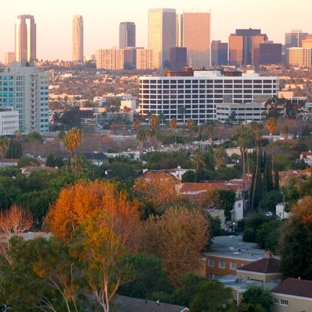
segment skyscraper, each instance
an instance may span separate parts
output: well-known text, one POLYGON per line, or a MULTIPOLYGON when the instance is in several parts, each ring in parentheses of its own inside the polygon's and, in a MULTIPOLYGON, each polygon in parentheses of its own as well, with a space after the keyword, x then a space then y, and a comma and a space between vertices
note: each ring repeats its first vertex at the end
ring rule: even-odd
POLYGON ((169 61, 170 48, 176 47, 176 9, 169 9, 159 8, 157 9, 150 9, 148 14, 148 48, 153 51, 154 63, 154 68, 161 69, 168 67, 169 61))
POLYGON ((34 18, 32 15, 21 15, 17 17, 15 25, 15 47, 16 61, 20 62, 25 61, 32 62, 36 60, 36 26, 34 18))
POLYGON ((83 62, 83 56, 84 58, 83 51, 83 17, 80 15, 76 15, 73 19, 72 38, 73 44, 72 57, 72 61, 75 62, 83 62))
POLYGON ((227 65, 228 63, 228 43, 224 43, 219 40, 213 40, 211 43, 211 64, 212 66, 223 65, 227 65))
POLYGON ((187 59, 188 65, 194 67, 198 68, 209 67, 210 65, 211 50, 210 33, 210 12, 186 12, 181 15, 181 20, 180 24, 181 30, 180 32, 181 36, 181 41, 180 46, 187 48, 187 59))
POLYGON ((288 49, 294 47, 302 47, 302 40, 304 40, 308 34, 309 33, 304 33, 300 30, 292 30, 292 32, 290 33, 285 33, 285 57, 287 64, 289 60, 289 53, 288 49))
POLYGON ((235 34, 231 34, 229 38, 229 65, 253 65, 255 61, 256 56, 255 51, 255 46, 268 40, 267 35, 261 33, 261 29, 254 29, 248 28, 250 29, 237 29, 235 34))
POLYGON ((135 47, 136 45, 136 28, 135 23, 131 22, 121 22, 119 26, 119 48, 121 49, 131 47, 135 47))

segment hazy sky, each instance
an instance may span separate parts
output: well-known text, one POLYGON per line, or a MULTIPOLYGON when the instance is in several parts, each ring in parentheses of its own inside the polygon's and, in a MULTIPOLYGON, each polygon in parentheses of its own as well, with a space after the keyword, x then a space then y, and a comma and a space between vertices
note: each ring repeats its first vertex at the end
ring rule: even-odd
POLYGON ((217 40, 228 41, 228 36, 238 28, 259 28, 268 35, 269 39, 275 42, 284 44, 284 34, 294 29, 299 29, 312 34, 312 0, 183 0, 0 0, 0 61, 4 62, 4 52, 14 51, 14 25, 17 16, 23 14, 34 15, 37 26, 37 59, 52 60, 58 59, 71 60, 72 40, 71 42, 72 21, 73 15, 82 15, 84 20, 84 55, 95 54, 97 49, 114 47, 118 45, 119 40, 118 35, 119 23, 126 21, 135 22, 137 33, 137 46, 147 47, 147 24, 149 8, 174 8, 179 13, 192 9, 211 10, 211 40, 217 40))

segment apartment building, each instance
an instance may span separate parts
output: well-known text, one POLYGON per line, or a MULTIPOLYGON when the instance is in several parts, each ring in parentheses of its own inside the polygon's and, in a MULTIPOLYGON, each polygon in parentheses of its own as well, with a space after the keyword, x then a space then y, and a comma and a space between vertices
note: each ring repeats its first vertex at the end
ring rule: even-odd
POLYGON ((183 72, 169 73, 165 76, 151 77, 153 76, 143 76, 139 78, 139 100, 140 114, 143 115, 150 113, 158 115, 162 113, 168 121, 175 117, 180 123, 190 118, 198 124, 217 119, 216 109, 218 104, 224 103, 243 104, 254 102, 262 102, 274 96, 278 95, 279 87, 279 77, 261 76, 253 72, 245 73, 237 71, 193 71, 189 69, 183 72))
POLYGON ((49 74, 42 71, 30 63, 22 62, 20 63, 14 62, 9 66, 4 68, 4 69, 0 74, 0 108, 8 108, 18 112, 18 129, 25 133, 29 133, 35 131, 42 133, 45 133, 49 131, 49 124, 48 120, 49 108, 49 98, 48 94, 49 80, 49 74))

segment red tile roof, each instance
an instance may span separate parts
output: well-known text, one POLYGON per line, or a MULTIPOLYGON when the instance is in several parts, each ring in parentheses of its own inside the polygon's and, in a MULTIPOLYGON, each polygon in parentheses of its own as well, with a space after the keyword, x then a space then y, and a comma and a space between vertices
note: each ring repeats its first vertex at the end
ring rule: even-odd
POLYGON ((297 296, 301 297, 312 298, 312 281, 310 280, 305 280, 292 278, 288 278, 282 282, 274 288, 272 290, 273 293, 277 293, 281 294, 297 296))
POLYGON ((279 266, 280 261, 272 257, 268 258, 266 257, 253 262, 249 264, 243 266, 238 269, 239 270, 251 272, 263 273, 267 274, 272 273, 280 273, 279 266))

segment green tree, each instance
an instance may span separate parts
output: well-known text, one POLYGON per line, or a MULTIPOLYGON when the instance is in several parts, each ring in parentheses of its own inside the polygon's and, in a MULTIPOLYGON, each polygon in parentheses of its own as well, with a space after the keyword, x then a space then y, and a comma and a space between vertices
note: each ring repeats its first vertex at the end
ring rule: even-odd
POLYGON ((142 254, 131 254, 126 257, 124 261, 131 267, 134 272, 134 279, 128 283, 121 286, 118 291, 119 294, 132 297, 145 299, 150 297, 151 294, 155 292, 164 291, 169 289, 169 285, 165 274, 163 271, 160 259, 152 255, 148 255, 144 253, 142 254))
POLYGON ((81 122, 80 111, 78 106, 74 106, 76 107, 69 107, 65 109, 61 117, 59 118, 59 122, 62 123, 65 129, 70 129, 74 127, 79 127, 81 126, 81 122))
POLYGON ((285 278, 288 277, 307 279, 312 280, 312 268, 310 264, 310 260, 312 256, 312 196, 306 196, 297 204, 293 206, 291 210, 292 214, 290 222, 286 223, 282 230, 282 235, 280 243, 281 269, 285 278))
POLYGON ((271 311, 271 307, 273 303, 273 298, 270 289, 264 287, 260 287, 255 285, 251 285, 244 293, 243 295, 242 304, 244 304, 247 309, 248 312, 261 311, 260 309, 261 307, 263 312, 267 312, 271 311))
POLYGON ((2 165, 3 168, 3 159, 7 149, 8 149, 9 143, 8 139, 7 138, 7 137, 2 135, 1 137, 0 135, 0 153, 2 165))
POLYGON ((175 143, 177 143, 176 133, 176 129, 178 125, 178 120, 176 118, 172 118, 170 121, 170 126, 173 130, 175 133, 175 143))
POLYGON ((232 293, 231 289, 226 287, 220 282, 216 280, 209 280, 207 279, 200 282, 197 286, 195 290, 195 295, 190 305, 190 309, 192 312, 196 312, 209 311, 214 312, 223 311, 229 304, 229 302, 232 297, 232 293))
POLYGON ((18 169, 19 168, 27 166, 40 166, 40 165, 37 159, 33 158, 34 157, 22 156, 19 160, 17 164, 18 169))

